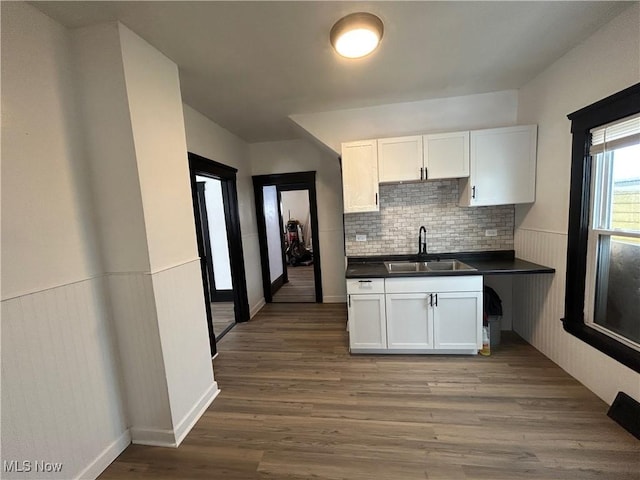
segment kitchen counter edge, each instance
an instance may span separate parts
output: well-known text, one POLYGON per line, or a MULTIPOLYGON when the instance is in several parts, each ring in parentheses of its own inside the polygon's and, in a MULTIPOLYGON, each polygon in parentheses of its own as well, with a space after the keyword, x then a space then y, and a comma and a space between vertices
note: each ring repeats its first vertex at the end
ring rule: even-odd
POLYGON ((556 269, 517 258, 513 250, 502 250, 500 251, 476 252, 466 252, 431 254, 425 256, 411 255, 399 255, 360 257, 349 257, 345 274, 346 278, 384 278, 407 277, 452 276, 485 275, 547 274, 555 273, 556 269), (433 272, 389 273, 384 265, 384 261, 427 261, 442 260, 456 258, 477 270, 463 271, 441 271, 433 272))

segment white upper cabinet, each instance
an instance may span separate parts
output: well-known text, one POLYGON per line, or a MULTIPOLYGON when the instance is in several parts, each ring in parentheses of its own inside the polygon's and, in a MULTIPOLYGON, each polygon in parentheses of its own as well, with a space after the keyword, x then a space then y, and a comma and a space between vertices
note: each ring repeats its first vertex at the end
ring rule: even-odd
POLYGON ((460 206, 476 206, 527 203, 535 202, 535 182, 536 160, 537 126, 532 125, 470 131, 470 178, 460 180, 460 206))
POLYGON ((344 213, 379 211, 378 194, 378 156, 376 140, 342 143, 342 168, 344 213))
POLYGON ((395 182, 421 180, 424 176, 423 159, 423 136, 408 136, 401 137, 378 139, 378 156, 379 182, 395 182))
POLYGON ((429 180, 434 179, 460 178, 469 176, 469 131, 456 132, 437 134, 423 135, 423 152, 425 172, 424 178, 429 180))
POLYGON ((379 182, 396 182, 469 177, 469 131, 416 136, 412 136, 378 139, 378 150, 379 182))

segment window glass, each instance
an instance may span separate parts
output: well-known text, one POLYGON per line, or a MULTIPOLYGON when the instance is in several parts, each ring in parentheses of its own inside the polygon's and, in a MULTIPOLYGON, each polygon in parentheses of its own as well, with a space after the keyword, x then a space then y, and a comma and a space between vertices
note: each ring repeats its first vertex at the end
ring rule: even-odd
POLYGON ((592 323, 602 328, 607 332, 620 337, 635 347, 640 348, 640 144, 635 144, 603 152, 597 154, 594 161, 595 175, 591 233, 598 241, 590 243, 596 263, 596 276, 595 287, 591 294, 594 304, 592 323))

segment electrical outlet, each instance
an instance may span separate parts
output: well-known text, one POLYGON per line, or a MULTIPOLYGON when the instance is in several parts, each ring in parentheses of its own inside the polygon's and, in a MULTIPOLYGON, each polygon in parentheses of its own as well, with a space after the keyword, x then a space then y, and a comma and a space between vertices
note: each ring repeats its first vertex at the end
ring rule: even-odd
POLYGON ((365 242, 367 241, 367 237, 366 234, 356 234, 356 241, 359 242, 365 242))
POLYGON ((486 230, 485 231, 485 236, 490 237, 497 236, 497 230, 495 229, 488 229, 486 230))

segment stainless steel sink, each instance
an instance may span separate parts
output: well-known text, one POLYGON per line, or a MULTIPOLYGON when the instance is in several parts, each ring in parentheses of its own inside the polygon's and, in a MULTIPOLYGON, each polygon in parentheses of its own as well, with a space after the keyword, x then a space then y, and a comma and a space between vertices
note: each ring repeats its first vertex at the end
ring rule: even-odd
POLYGON ((425 262, 385 262, 385 265, 389 273, 406 273, 423 271, 427 271, 425 262))
POLYGON ((459 271, 474 271, 476 269, 456 259, 449 260, 420 262, 384 262, 387 271, 392 274, 400 274, 424 272, 436 272, 459 271))
POLYGON ((438 261, 426 262, 426 266, 428 270, 433 271, 448 271, 471 270, 476 270, 476 269, 458 260, 448 260, 438 261))

